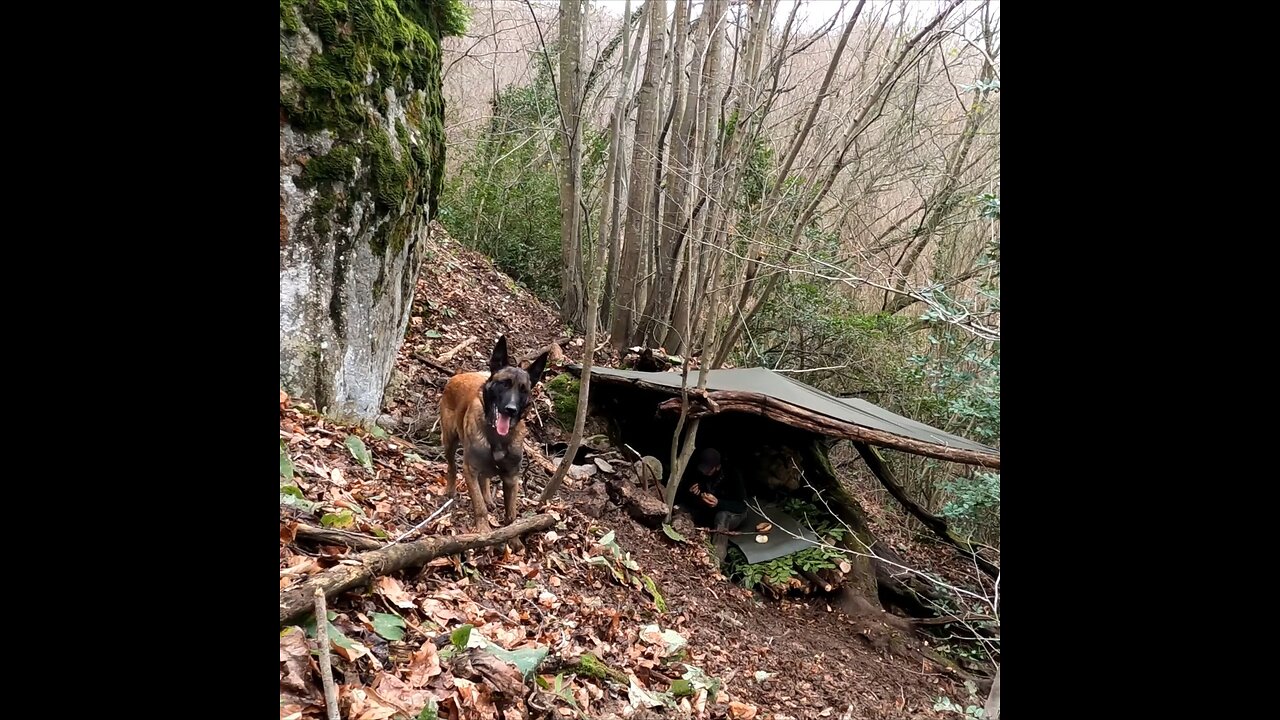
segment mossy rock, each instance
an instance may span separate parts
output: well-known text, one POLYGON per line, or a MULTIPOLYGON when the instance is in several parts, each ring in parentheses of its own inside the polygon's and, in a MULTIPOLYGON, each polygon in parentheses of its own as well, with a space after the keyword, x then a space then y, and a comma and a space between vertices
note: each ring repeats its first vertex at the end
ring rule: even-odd
POLYGON ((280 28, 281 112, 292 128, 307 134, 331 133, 334 140, 328 154, 308 158, 297 182, 301 188, 315 188, 321 193, 310 219, 319 238, 327 240, 334 230, 330 217, 342 221, 352 213, 351 199, 370 194, 379 222, 371 243, 374 253, 399 252, 419 220, 433 218, 442 181, 445 153, 439 39, 465 31, 466 9, 460 0, 280 0, 280 28), (403 110, 403 120, 393 117, 392 97, 403 110))
POLYGON ((580 391, 580 381, 573 377, 568 373, 559 374, 544 386, 552 402, 553 414, 557 423, 565 430, 571 430, 575 423, 578 406, 578 399, 580 391))

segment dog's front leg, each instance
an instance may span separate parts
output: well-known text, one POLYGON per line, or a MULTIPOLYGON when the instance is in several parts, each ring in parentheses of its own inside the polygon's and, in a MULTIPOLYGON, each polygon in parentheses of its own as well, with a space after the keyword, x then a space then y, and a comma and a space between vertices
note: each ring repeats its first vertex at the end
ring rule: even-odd
POLYGON ((464 463, 463 471, 472 503, 475 529, 476 533, 487 533, 492 529, 488 519, 488 514, 485 496, 481 489, 481 482, 487 488, 487 478, 482 479, 475 470, 471 468, 469 463, 464 463))
POLYGON ((519 484, 518 479, 514 474, 503 478, 503 486, 505 517, 505 523, 509 524, 516 519, 518 512, 518 504, 519 484))
MULTIPOLYGON (((515 521, 518 513, 518 501, 519 483, 515 472, 503 477, 503 489, 505 512, 505 521, 507 525, 515 521)), ((523 550, 523 545, 519 537, 514 537, 507 543, 513 552, 519 552, 523 550)))

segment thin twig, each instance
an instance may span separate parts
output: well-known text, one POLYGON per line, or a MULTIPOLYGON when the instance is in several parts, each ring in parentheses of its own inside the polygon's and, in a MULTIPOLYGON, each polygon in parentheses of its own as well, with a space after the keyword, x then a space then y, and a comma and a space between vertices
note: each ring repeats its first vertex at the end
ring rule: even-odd
POLYGON ((779 369, 775 368, 773 372, 784 373, 791 373, 796 374, 843 369, 849 367, 848 363, 840 365, 814 368, 804 369, 779 369))
POLYGON ((336 685, 333 678, 329 643, 327 611, 324 592, 320 587, 315 590, 315 613, 320 654, 319 661, 324 692, 328 720, 340 720, 336 685))
POLYGON ((383 546, 384 548, 394 545, 418 530, 430 522, 438 516, 454 502, 454 498, 450 498, 439 508, 426 519, 418 524, 395 539, 383 546))

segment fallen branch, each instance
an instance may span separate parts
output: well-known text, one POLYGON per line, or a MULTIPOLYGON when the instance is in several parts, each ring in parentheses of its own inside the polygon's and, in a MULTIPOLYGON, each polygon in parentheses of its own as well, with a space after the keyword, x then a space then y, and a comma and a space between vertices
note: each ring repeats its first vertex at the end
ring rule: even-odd
POLYGON ((931 618, 913 618, 909 620, 913 625, 920 626, 937 626, 955 623, 965 624, 977 621, 995 621, 995 619, 989 616, 979 615, 969 615, 962 617, 951 615, 931 618))
POLYGON ((436 358, 435 361, 441 365, 445 364, 452 360, 456 354, 478 340, 476 336, 471 336, 456 346, 436 358))
POLYGON ((328 720, 340 720, 337 691, 332 672, 332 667, 329 644, 327 614, 324 591, 317 587, 314 593, 314 611, 317 622, 317 637, 319 645, 319 663, 324 691, 325 701, 328 720))
POLYGON ((451 377, 456 374, 455 372, 418 352, 413 354, 414 358, 431 369, 447 377, 451 377))
POLYGON ((311 608, 314 593, 318 588, 328 598, 367 583, 376 577, 390 574, 406 568, 420 566, 436 558, 474 549, 501 544, 529 532, 548 529, 556 522, 550 514, 540 514, 517 520, 511 524, 486 534, 469 534, 432 538, 363 553, 281 592, 280 599, 280 622, 282 628, 306 614, 311 608))
POLYGON ((523 446, 525 452, 529 457, 533 461, 549 473, 555 473, 556 467, 549 459, 533 446, 529 442, 525 441, 523 446))
POLYGON ((559 344, 554 342, 546 346, 537 349, 521 357, 518 361, 519 366, 523 369, 527 369, 530 363, 545 351, 548 355, 545 367, 550 368, 555 367, 558 362, 564 359, 564 354, 562 349, 559 344))
POLYGON ((834 589, 834 585, 826 581, 811 571, 800 568, 800 574, 816 587, 821 589, 825 592, 830 592, 834 589))
POLYGON ((650 494, 632 485, 622 472, 606 476, 605 481, 607 491, 612 500, 623 507, 631 518, 651 529, 659 529, 668 515, 665 502, 655 498, 650 494))
POLYGON ((343 545, 356 550, 364 551, 377 550, 383 546, 384 542, 365 535, 346 531, 321 528, 300 524, 296 527, 295 539, 327 544, 343 545))

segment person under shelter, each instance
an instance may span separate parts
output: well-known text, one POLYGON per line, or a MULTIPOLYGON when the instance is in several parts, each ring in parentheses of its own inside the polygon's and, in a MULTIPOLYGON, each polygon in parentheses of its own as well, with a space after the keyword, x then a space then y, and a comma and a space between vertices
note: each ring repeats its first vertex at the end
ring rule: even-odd
POLYGON ((713 448, 703 448, 698 452, 692 483, 688 490, 706 506, 714 510, 713 529, 717 531, 714 543, 717 560, 722 563, 727 555, 728 537, 723 531, 735 529, 747 515, 746 492, 740 469, 734 466, 723 467, 719 452, 713 448))

